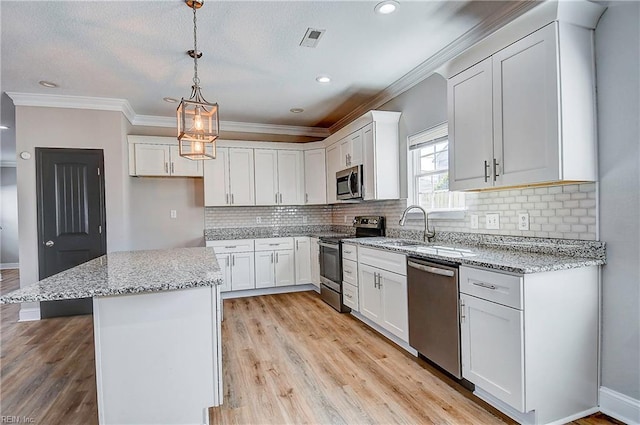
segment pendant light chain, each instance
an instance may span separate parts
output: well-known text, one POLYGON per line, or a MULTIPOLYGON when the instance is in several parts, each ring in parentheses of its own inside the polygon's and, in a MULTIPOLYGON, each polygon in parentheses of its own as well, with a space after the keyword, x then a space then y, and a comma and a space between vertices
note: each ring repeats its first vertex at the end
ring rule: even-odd
POLYGON ((194 0, 193 13, 193 19, 194 29, 193 33, 194 39, 194 76, 193 81, 196 86, 199 86, 200 81, 198 77, 198 60, 197 39, 197 26, 196 11, 197 9, 195 5, 195 1, 194 0))

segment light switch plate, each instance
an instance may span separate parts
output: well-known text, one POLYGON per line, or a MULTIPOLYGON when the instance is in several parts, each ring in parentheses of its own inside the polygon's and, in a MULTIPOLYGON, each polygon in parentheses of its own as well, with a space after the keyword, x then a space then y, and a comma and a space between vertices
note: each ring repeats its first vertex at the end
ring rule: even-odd
POLYGON ((471 218, 471 223, 470 225, 472 229, 478 229, 479 227, 479 217, 477 214, 473 214, 469 217, 471 218))
POLYGON ((519 213, 518 216, 518 230, 522 230, 525 231, 530 229, 529 213, 519 213))
POLYGON ((492 230, 496 230, 500 229, 500 225, 499 218, 500 217, 499 213, 490 213, 486 214, 486 229, 492 230))
POLYGON ((307 216, 303 216, 302 219, 303 224, 306 224, 307 222, 307 216))
POLYGON ((261 217, 257 216, 256 218, 256 222, 257 224, 261 224, 261 217))
POLYGON ((172 219, 176 219, 177 217, 177 210, 170 210, 170 218, 172 219))

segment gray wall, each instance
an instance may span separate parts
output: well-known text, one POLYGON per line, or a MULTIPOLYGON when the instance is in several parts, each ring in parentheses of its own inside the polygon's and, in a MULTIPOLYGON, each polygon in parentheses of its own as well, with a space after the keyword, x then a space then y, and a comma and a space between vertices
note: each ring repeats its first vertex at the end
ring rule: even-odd
POLYGON ((33 157, 29 160, 17 160, 17 191, 19 218, 18 223, 21 285, 26 286, 38 280, 38 254, 35 169, 35 147, 99 148, 104 150, 105 168, 105 189, 107 224, 107 248, 108 252, 141 249, 151 249, 203 245, 204 211, 202 179, 176 178, 137 178, 128 176, 128 158, 127 135, 132 127, 120 112, 34 107, 16 107, 16 142, 17 152, 29 152, 33 157), (172 208, 178 211, 178 219, 169 219, 169 212, 172 208))
POLYGON ((640 152, 639 111, 640 97, 639 75, 640 65, 640 2, 611 2, 596 28, 596 57, 598 101, 599 167, 600 189, 600 238, 607 243, 607 265, 603 267, 602 368, 602 385, 635 399, 640 399, 640 223, 639 215, 640 205, 640 152))
POLYGON ((388 111, 398 111, 402 113, 399 123, 400 161, 400 188, 401 198, 407 198, 407 138, 410 136, 447 121, 447 89, 446 80, 438 74, 434 74, 429 77, 407 91, 394 98, 377 109, 388 111))
POLYGON ((18 235, 17 198, 16 171, 16 167, 0 167, 0 225, 2 229, 0 232, 0 264, 18 263, 18 235))

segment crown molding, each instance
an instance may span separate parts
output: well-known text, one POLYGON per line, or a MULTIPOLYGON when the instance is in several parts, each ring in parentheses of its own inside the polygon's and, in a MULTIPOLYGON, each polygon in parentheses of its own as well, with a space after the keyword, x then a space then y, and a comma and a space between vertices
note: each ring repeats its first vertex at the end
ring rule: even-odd
MULTIPOLYGON (((8 96, 12 99, 15 106, 29 106, 96 110, 121 111, 133 126, 146 126, 172 128, 176 128, 176 117, 168 117, 136 114, 128 101, 123 99, 43 94, 29 93, 7 92, 8 96)), ((220 121, 220 131, 287 135, 300 136, 308 136, 325 138, 331 134, 328 128, 267 124, 227 121, 220 121)))
POLYGON ((370 101, 363 104, 349 113, 329 128, 331 134, 335 132, 367 112, 378 108, 389 101, 413 87, 435 73, 437 69, 448 61, 454 58, 472 46, 525 12, 540 4, 540 0, 525 0, 512 3, 498 14, 493 14, 479 23, 452 42, 440 50, 382 91, 370 101))

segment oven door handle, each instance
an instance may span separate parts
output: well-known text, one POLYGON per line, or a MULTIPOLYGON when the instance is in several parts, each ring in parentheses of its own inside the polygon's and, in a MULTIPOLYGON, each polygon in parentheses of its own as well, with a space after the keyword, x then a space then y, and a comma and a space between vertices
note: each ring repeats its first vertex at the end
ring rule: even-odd
POLYGON ((435 267, 428 266, 416 263, 412 261, 408 261, 408 266, 422 271, 430 273, 449 277, 453 277, 455 274, 455 272, 451 270, 443 269, 435 267))
POLYGON ((347 182, 348 182, 348 186, 350 195, 352 197, 354 197, 354 193, 352 190, 352 176, 354 175, 353 171, 350 171, 347 182))
POLYGON ((318 241, 318 245, 327 248, 337 250, 339 249, 339 245, 335 244, 330 244, 319 242, 318 241))

